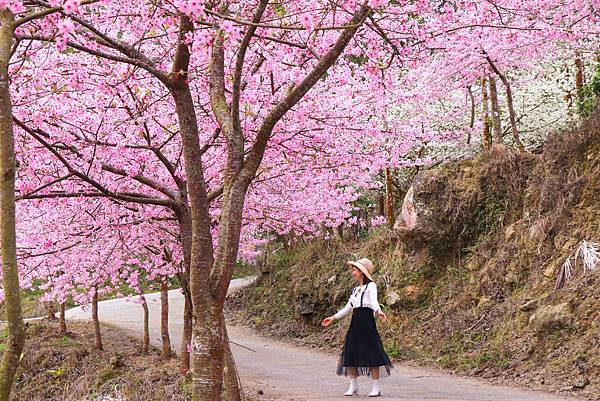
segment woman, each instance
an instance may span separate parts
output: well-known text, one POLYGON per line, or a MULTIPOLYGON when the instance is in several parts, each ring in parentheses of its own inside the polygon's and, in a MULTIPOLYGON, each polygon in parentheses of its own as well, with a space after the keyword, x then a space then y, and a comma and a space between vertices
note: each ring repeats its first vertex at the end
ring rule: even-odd
POLYGON ((380 396, 379 377, 390 375, 391 362, 384 349, 375 324, 375 314, 385 323, 387 316, 382 312, 377 299, 377 288, 371 275, 374 268, 372 262, 368 259, 364 258, 357 261, 346 262, 352 267, 352 276, 360 285, 355 287, 346 306, 334 315, 326 318, 321 323, 323 327, 329 326, 335 320, 339 319, 352 311, 352 319, 345 339, 344 346, 338 365, 337 374, 351 376, 350 386, 344 395, 351 396, 358 393, 358 387, 357 376, 362 375, 367 376, 371 375, 373 379, 373 386, 371 391, 368 395, 372 397, 380 396))

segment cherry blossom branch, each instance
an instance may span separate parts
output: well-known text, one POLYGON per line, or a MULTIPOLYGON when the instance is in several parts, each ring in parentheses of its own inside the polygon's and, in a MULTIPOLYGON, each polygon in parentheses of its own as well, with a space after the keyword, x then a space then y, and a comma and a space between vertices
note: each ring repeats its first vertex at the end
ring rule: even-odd
MULTIPOLYGON (((233 90, 231 104, 231 113, 233 121, 233 130, 241 132, 241 124, 239 114, 239 110, 241 87, 242 83, 241 83, 245 57, 251 41, 256 31, 257 27, 255 26, 250 26, 244 36, 240 44, 239 50, 237 55, 234 73, 233 84, 233 90)), ((260 22, 269 0, 260 0, 252 21, 254 23, 260 22)))
MULTIPOLYGON (((174 206, 171 200, 150 197, 142 194, 127 194, 111 191, 101 184, 90 177, 78 171, 49 143, 37 132, 26 125, 17 118, 13 117, 14 122, 22 129, 34 138, 55 156, 67 169, 69 173, 77 177, 83 181, 89 184, 106 197, 110 197, 124 201, 138 203, 151 204, 169 207, 174 206)), ((34 195, 27 198, 27 199, 39 198, 38 196, 34 195)))
POLYGON ((102 166, 102 170, 124 177, 129 177, 157 191, 162 193, 177 202, 179 199, 178 193, 151 179, 140 174, 133 176, 129 175, 125 170, 114 167, 103 163, 102 166))
MULTIPOLYGON (((15 28, 37 19, 40 19, 51 14, 64 11, 64 8, 62 6, 52 7, 45 3, 40 1, 35 1, 33 2, 42 6, 47 7, 46 9, 35 13, 29 14, 29 15, 18 20, 14 24, 15 28)), ((83 0, 79 5, 87 5, 91 4, 96 3, 101 0, 83 0)))
POLYGON ((286 97, 282 100, 268 113, 259 129, 258 133, 244 164, 243 179, 249 184, 255 174, 262 160, 267 143, 271 135, 273 129, 279 120, 312 88, 323 75, 334 63, 367 17, 370 13, 371 9, 367 4, 363 4, 359 10, 355 13, 348 27, 342 32, 333 46, 320 60, 311 72, 305 77, 301 83, 292 89, 286 97))
MULTIPOLYGON (((218 18, 234 22, 240 25, 248 26, 256 28, 265 28, 269 29, 286 30, 305 31, 308 29, 304 26, 292 25, 278 25, 259 23, 246 21, 219 13, 205 7, 204 11, 208 14, 218 18)), ((356 29, 360 27, 360 23, 355 22, 351 22, 347 25, 335 26, 336 25, 319 27, 314 28, 314 31, 339 30, 356 29)))
POLYGON ((66 251, 75 247, 81 243, 81 241, 78 241, 74 243, 59 249, 54 250, 41 253, 33 254, 24 253, 22 256, 18 257, 19 260, 27 259, 32 258, 50 255, 66 251))
POLYGON ((37 188, 27 193, 16 198, 16 201, 23 199, 32 195, 55 184, 63 181, 68 179, 74 175, 70 173, 66 175, 58 178, 40 186, 37 188))
MULTIPOLYGON (((160 80, 166 79, 165 75, 161 72, 153 67, 146 64, 138 59, 128 57, 124 57, 92 49, 72 41, 67 41, 66 45, 72 48, 94 56, 109 60, 129 64, 141 68, 149 72, 155 76, 160 80)), ((56 42, 56 38, 40 35, 34 35, 16 34, 14 38, 22 40, 32 40, 51 43, 56 42)))

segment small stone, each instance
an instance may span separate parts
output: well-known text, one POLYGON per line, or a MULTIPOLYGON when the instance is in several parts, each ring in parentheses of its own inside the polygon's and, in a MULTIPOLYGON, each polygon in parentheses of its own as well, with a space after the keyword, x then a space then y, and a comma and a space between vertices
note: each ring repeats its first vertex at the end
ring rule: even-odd
POLYGON ((482 296, 479 300, 477 306, 478 308, 486 305, 489 304, 490 300, 488 297, 484 296, 482 296))
POLYGON ((398 307, 401 301, 401 296, 396 291, 392 290, 388 290, 386 293, 386 304, 391 307, 398 307))
POLYGON ((573 384, 573 388, 579 389, 583 389, 584 388, 591 383, 588 377, 581 377, 573 384))
POLYGON ((529 300, 520 307, 520 310, 524 312, 530 311, 536 309, 538 304, 538 300, 536 299, 532 299, 534 300, 529 300))
POLYGON ((547 267, 543 272, 544 277, 549 278, 553 278, 555 275, 555 266, 551 265, 552 266, 547 267))
POLYGON ((513 236, 516 230, 515 229, 515 223, 512 224, 506 227, 504 235, 505 235, 505 240, 510 240, 513 236))
POLYGON ((123 360, 123 356, 121 354, 117 354, 115 355, 114 355, 110 358, 109 363, 113 368, 117 368, 125 366, 125 364, 123 360))
POLYGON ((332 284, 335 283, 336 279, 337 279, 336 275, 334 275, 330 277, 327 281, 328 284, 332 284))
POLYGON ((257 392, 258 395, 263 395, 264 393, 265 392, 261 389, 260 388, 257 392))

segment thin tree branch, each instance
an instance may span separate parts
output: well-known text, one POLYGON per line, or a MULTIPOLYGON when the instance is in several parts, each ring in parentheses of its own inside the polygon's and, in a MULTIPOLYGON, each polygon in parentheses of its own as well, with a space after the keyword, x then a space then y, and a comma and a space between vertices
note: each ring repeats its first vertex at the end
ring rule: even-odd
MULTIPOLYGON (((173 203, 171 200, 158 198, 153 198, 143 194, 130 194, 119 192, 113 192, 101 184, 90 177, 78 171, 49 143, 35 130, 26 125, 17 118, 13 117, 14 122, 22 129, 30 135, 40 143, 56 157, 67 169, 69 173, 77 177, 90 185, 105 196, 124 201, 136 203, 153 204, 173 208, 173 203)), ((38 198, 35 194, 26 199, 33 199, 38 198)))

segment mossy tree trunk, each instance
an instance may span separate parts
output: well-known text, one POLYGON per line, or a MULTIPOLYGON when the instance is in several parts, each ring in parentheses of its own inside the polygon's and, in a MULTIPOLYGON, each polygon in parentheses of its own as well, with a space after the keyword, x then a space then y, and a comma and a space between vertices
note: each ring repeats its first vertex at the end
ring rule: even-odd
POLYGON ((394 226, 395 220, 395 210, 393 188, 393 177, 391 168, 387 167, 385 171, 385 218, 386 216, 388 226, 391 228, 394 226))
POLYGON ((8 336, 5 349, 0 367, 0 401, 9 401, 16 373, 25 341, 25 335, 22 317, 16 247, 15 173, 16 165, 14 150, 14 137, 12 115, 12 104, 10 96, 10 81, 8 73, 8 68, 13 43, 14 27, 14 15, 6 8, 0 11, 0 161, 0 221, 3 287, 8 332, 8 336))
POLYGON ((510 82, 506 76, 500 71, 488 55, 487 60, 494 71, 502 81, 505 87, 507 99, 507 105, 509 114, 509 118, 511 129, 513 135, 513 139, 516 145, 520 152, 525 152, 525 148, 520 138, 516 122, 516 114, 514 108, 514 104, 510 82))
POLYGON ((102 351, 103 347, 101 336, 101 331, 99 319, 98 314, 98 292, 97 287, 94 289, 94 293, 92 301, 92 317, 94 328, 95 346, 94 344, 95 349, 102 351))
POLYGON ((65 312, 66 306, 64 301, 60 303, 59 324, 59 329, 58 333, 60 337, 65 336, 66 334, 67 329, 65 316, 65 312))
MULTIPOLYGON (((467 91, 470 101, 470 122, 469 126, 471 129, 474 127, 475 119, 475 100, 471 86, 470 85, 467 87, 467 91)), ((469 129, 467 139, 467 144, 471 144, 471 132, 469 129)))
POLYGON ((233 355, 231 351, 227 330, 224 322, 223 322, 225 361, 224 360, 225 367, 223 371, 223 382, 224 384, 222 397, 223 401, 242 401, 242 395, 241 388, 233 355))
POLYGON ((47 319, 50 321, 56 321, 56 313, 55 309, 54 304, 52 301, 48 301, 46 305, 47 319))
POLYGON ((493 144, 500 144, 503 142, 502 133, 502 127, 501 123, 498 96, 497 87, 495 78, 489 76, 489 84, 491 104, 492 123, 493 129, 493 144))
POLYGON ((484 150, 490 150, 492 141, 491 134, 491 127, 489 111, 489 98, 487 88, 487 78, 483 77, 481 79, 482 105, 482 121, 483 125, 482 138, 482 145, 484 150))
POLYGON ((585 100, 583 88, 584 86, 584 66, 581 58, 579 53, 575 59, 575 79, 577 99, 581 104, 585 100))
POLYGON ((165 279, 161 284, 161 336, 162 348, 161 357, 166 360, 172 357, 171 345, 168 325, 169 323, 169 312, 168 289, 168 283, 165 279))
POLYGON ((149 344, 150 340, 149 331, 149 310, 146 299, 143 292, 140 292, 140 298, 142 303, 143 311, 143 336, 141 350, 142 355, 147 355, 149 351, 149 344))

